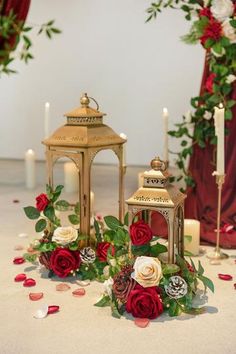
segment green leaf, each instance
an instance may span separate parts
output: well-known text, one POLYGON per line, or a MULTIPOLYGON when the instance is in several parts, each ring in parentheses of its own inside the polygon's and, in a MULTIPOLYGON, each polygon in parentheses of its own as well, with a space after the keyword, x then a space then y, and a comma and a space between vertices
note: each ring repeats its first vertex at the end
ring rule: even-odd
POLYGON ((202 275, 204 272, 204 267, 203 269, 202 265, 200 261, 198 261, 198 275, 202 275))
POLYGON ((35 227, 35 231, 38 232, 42 232, 46 227, 47 223, 45 219, 39 219, 36 224, 35 227))
POLYGON ((46 187, 46 192, 49 198, 50 198, 51 195, 52 197, 52 193, 53 191, 51 186, 47 184, 46 187))
POLYGON ((168 311, 170 317, 178 316, 181 312, 181 310, 179 306, 176 302, 175 300, 171 300, 170 303, 170 305, 168 311))
POLYGON ((166 246, 162 244, 158 243, 152 246, 151 247, 150 251, 150 255, 154 257, 158 257, 159 254, 167 252, 168 250, 166 246))
POLYGON ((231 109, 226 109, 225 114, 225 120, 232 120, 233 116, 231 109))
POLYGON ((80 213, 80 204, 78 201, 75 205, 74 210, 75 214, 79 215, 80 213))
POLYGON ((53 207, 51 206, 47 206, 44 211, 45 212, 43 212, 46 217, 53 223, 55 218, 55 212, 53 207))
POLYGON ((107 226, 111 229, 115 230, 121 226, 122 226, 122 225, 118 219, 116 217, 112 216, 106 216, 105 215, 104 220, 107 226))
POLYGON ((208 288, 214 293, 214 285, 212 281, 208 278, 202 275, 200 275, 199 274, 198 279, 201 280, 205 287, 208 288))
POLYGON ((68 209, 70 205, 66 200, 60 200, 55 203, 55 208, 58 210, 63 211, 68 210, 68 209))
POLYGON ((190 235, 184 235, 184 242, 186 243, 190 243, 192 240, 192 236, 190 235))
POLYGON ((138 246, 131 245, 133 246, 131 246, 131 250, 133 254, 133 255, 138 256, 143 256, 148 255, 150 251, 150 247, 149 243, 144 245, 138 246))
POLYGON ((28 218, 32 220, 37 219, 40 217, 40 212, 35 207, 29 206, 27 207, 25 207, 24 210, 25 213, 28 218))
POLYGON ((236 28, 236 19, 232 19, 230 22, 230 25, 235 28, 236 28))
POLYGON ((112 317, 120 319, 121 317, 121 315, 118 310, 116 305, 112 302, 111 304, 112 316, 112 317))
POLYGON ((79 219, 78 215, 74 214, 72 214, 68 216, 68 218, 71 223, 71 224, 76 225, 80 223, 80 217, 79 219))
POLYGON ((164 276, 165 275, 170 275, 176 273, 180 271, 180 267, 178 265, 174 264, 163 264, 162 268, 164 276))
POLYGON ((27 261, 33 263, 35 262, 38 256, 39 255, 35 254, 25 253, 24 255, 23 253, 23 258, 27 261))
POLYGON ((189 252, 191 251, 184 250, 184 256, 188 256, 189 257, 193 256, 193 253, 189 252))
POLYGON ((94 306, 101 307, 110 306, 111 302, 111 300, 109 296, 107 295, 103 295, 103 297, 95 304, 94 305, 94 306))
POLYGON ((129 226, 129 215, 128 211, 125 215, 124 220, 124 225, 129 226))
POLYGON ((51 30, 53 33, 60 34, 62 31, 60 29, 56 28, 51 28, 51 30))

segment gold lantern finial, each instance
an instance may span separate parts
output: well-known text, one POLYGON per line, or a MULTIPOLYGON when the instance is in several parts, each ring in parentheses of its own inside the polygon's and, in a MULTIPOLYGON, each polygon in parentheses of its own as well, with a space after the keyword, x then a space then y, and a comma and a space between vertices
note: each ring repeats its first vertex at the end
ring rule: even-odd
POLYGON ((90 102, 89 98, 87 94, 88 93, 84 93, 81 97, 80 100, 80 104, 81 102, 82 107, 88 107, 90 102))
POLYGON ((158 171, 162 171, 162 172, 166 171, 167 167, 167 165, 165 161, 161 160, 159 156, 157 157, 156 157, 151 161, 150 165, 153 170, 158 171))

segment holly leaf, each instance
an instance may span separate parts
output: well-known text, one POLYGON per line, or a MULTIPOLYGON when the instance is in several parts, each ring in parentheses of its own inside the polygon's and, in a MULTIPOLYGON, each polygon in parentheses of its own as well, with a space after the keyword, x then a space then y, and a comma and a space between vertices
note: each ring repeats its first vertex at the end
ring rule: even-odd
POLYGON ((45 219, 39 219, 36 224, 35 227, 35 231, 37 232, 41 232, 45 229, 47 224, 45 219))
POLYGON ((35 207, 29 206, 27 207, 25 207, 24 210, 25 213, 28 218, 32 220, 37 219, 40 217, 40 212, 35 207))

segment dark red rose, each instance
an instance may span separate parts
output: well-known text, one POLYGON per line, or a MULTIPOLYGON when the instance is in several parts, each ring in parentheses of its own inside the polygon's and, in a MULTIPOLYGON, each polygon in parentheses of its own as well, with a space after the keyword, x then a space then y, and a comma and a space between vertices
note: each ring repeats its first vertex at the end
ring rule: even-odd
POLYGON ((211 73, 208 77, 205 84, 205 89, 210 93, 214 92, 213 91, 213 88, 214 80, 216 76, 216 74, 215 73, 211 73))
POLYGON ((210 39, 214 40, 215 42, 219 40, 221 38, 222 34, 222 28, 221 23, 216 20, 213 18, 209 20, 209 22, 205 28, 202 36, 200 37, 201 43, 204 46, 207 40, 210 39))
POLYGON ((80 267, 81 262, 80 255, 79 251, 70 251, 69 249, 63 248, 58 248, 52 252, 50 259, 50 269, 57 275, 62 278, 66 277, 67 276, 72 272, 76 270, 80 267))
POLYGON ((151 241, 153 234, 151 229, 149 225, 142 220, 141 220, 134 223, 130 226, 130 234, 131 240, 133 245, 138 246, 146 244, 151 241))
POLYGON ((118 299, 122 302, 126 302, 128 296, 130 292, 134 288, 137 283, 136 282, 132 277, 131 279, 131 273, 133 272, 133 268, 130 264, 130 266, 126 266, 122 268, 120 272, 115 275, 113 279, 114 282, 112 288, 113 288, 113 292, 117 299, 118 299))
POLYGON ((106 262, 107 260, 107 254, 110 247, 111 247, 111 253, 113 257, 115 254, 115 249, 113 245, 111 243, 107 242, 101 242, 99 243, 98 243, 96 252, 97 256, 101 262, 106 262))
POLYGON ((49 201, 46 194, 43 193, 41 194, 40 195, 36 197, 36 207, 40 212, 45 210, 44 209, 47 207, 48 203, 49 205, 49 201))
POLYGON ((144 288, 138 284, 137 284, 134 289, 130 291, 127 301, 126 306, 126 311, 132 315, 137 318, 143 318, 154 319, 158 317, 163 311, 163 306, 162 301, 158 292, 157 287, 152 287, 144 288))
POLYGON ((199 11, 199 15, 200 17, 204 16, 210 19, 213 17, 210 9, 211 8, 205 7, 203 8, 199 11))

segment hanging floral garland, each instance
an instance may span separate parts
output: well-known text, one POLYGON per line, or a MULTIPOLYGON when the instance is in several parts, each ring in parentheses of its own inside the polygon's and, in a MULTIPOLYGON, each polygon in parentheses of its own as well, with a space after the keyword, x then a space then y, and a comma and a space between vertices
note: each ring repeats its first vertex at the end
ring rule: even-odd
MULTIPOLYGON (((178 179, 184 179, 187 186, 194 186, 195 182, 188 172, 186 162, 193 153, 193 147, 196 143, 200 148, 205 148, 207 144, 215 145, 216 141, 213 117, 214 111, 214 107, 222 103, 225 109, 225 121, 233 119, 232 109, 236 102, 236 100, 230 98, 236 78, 236 5, 235 1, 227 0, 189 0, 185 1, 175 0, 160 0, 157 2, 153 2, 147 11, 149 15, 147 22, 156 18, 158 13, 167 7, 184 11, 185 15, 185 19, 192 22, 190 30, 188 34, 182 37, 183 41, 188 44, 196 44, 200 42, 203 47, 206 51, 206 58, 209 69, 209 74, 206 80, 205 85, 200 95, 191 99, 191 105, 194 109, 194 113, 183 116, 183 121, 176 125, 176 130, 169 131, 169 135, 181 139, 181 149, 177 154, 176 164, 182 172, 178 179)), ((225 133, 228 134, 227 128, 225 133)))

